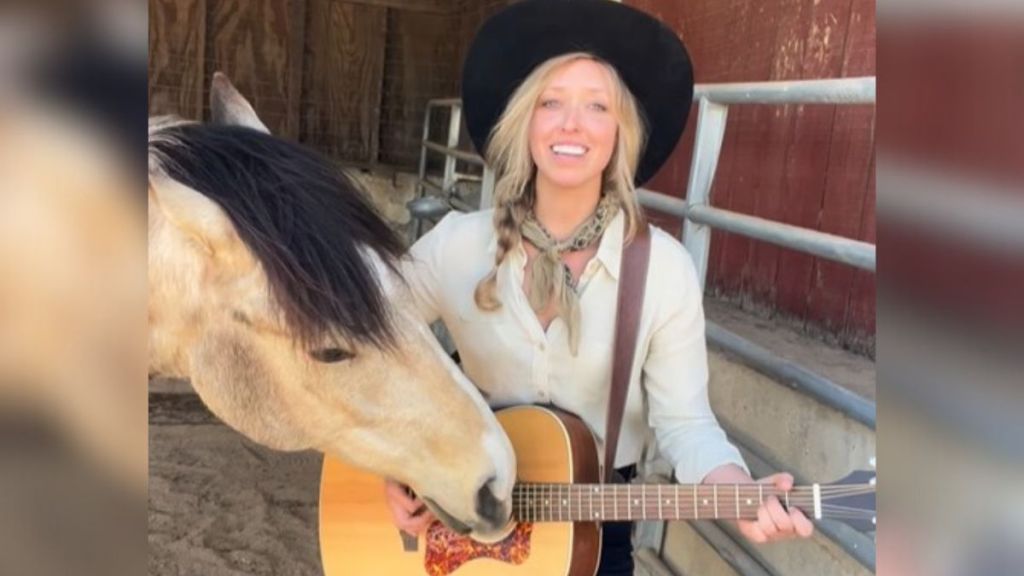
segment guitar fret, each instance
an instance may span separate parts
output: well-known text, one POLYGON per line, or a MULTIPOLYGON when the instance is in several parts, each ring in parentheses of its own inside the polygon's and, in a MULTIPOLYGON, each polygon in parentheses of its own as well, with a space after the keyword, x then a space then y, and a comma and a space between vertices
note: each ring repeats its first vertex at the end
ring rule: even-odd
POLYGON ((626 486, 626 516, 632 519, 634 514, 633 507, 634 506, 633 499, 633 486, 628 484, 626 486))
MULTIPOLYGON (((621 494, 617 486, 613 486, 612 493, 613 491, 613 500, 612 498, 613 508, 614 520, 618 521, 620 519, 619 508, 619 502, 621 494)), ((606 516, 606 520, 608 519, 606 516)))
POLYGON ((568 498, 565 497, 565 486, 558 486, 558 522, 565 522, 565 506, 568 502, 568 498))
POLYGON ((680 519, 679 498, 679 494, 678 487, 674 487, 675 499, 675 518, 676 520, 680 519))
POLYGON ((641 505, 642 517, 643 521, 647 519, 646 510, 647 505, 646 490, 646 485, 641 483, 642 492, 641 497, 642 504, 641 505))
POLYGON ((590 518, 593 518, 593 493, 589 491, 588 490, 589 509, 590 515, 589 513, 590 518))
POLYGON ((541 485, 540 490, 542 498, 541 503, 541 521, 551 520, 549 511, 548 507, 549 499, 544 496, 548 496, 547 491, 547 485, 541 485))
POLYGON ((717 484, 713 484, 713 488, 714 510, 714 515, 715 519, 719 519, 718 501, 717 484))
POLYGON ((530 521, 529 512, 529 485, 527 484, 522 487, 521 494, 522 498, 521 503, 522 521, 530 521))
POLYGON ((536 521, 540 522, 544 522, 543 495, 543 484, 538 484, 534 486, 535 493, 534 504, 536 512, 536 521))
POLYGON ((577 520, 583 520, 582 507, 582 495, 580 491, 579 487, 576 487, 575 491, 577 507, 577 520))
POLYGON ((662 503, 662 494, 661 483, 658 486, 658 512, 659 518, 663 518, 662 503))
POLYGON ((537 522, 544 522, 543 493, 543 484, 539 484, 535 486, 535 504, 537 512, 537 522))
POLYGON ((555 521, 553 504, 554 500, 554 485, 550 484, 546 484, 545 489, 547 494, 547 498, 545 500, 545 507, 547 516, 549 521, 555 521))
POLYGON ((557 521, 556 512, 557 501, 555 497, 555 492, 560 488, 555 484, 547 484, 542 485, 541 490, 546 493, 542 502, 543 510, 549 521, 557 521))
POLYGON ((537 486, 532 484, 530 489, 531 495, 530 505, 531 509, 530 514, 532 521, 537 521, 539 516, 537 506, 537 486))
POLYGON ((540 511, 538 507, 538 495, 539 489, 537 485, 531 485, 531 518, 535 521, 539 521, 540 517, 540 511))
POLYGON ((699 519, 698 497, 697 490, 697 484, 692 484, 693 492, 694 515, 694 519, 699 519))
POLYGON ((528 494, 529 492, 529 501, 528 499, 529 507, 529 513, 530 521, 535 521, 536 517, 534 500, 535 496, 535 486, 530 484, 528 494))
POLYGON ((740 506, 739 497, 739 485, 738 482, 735 486, 735 493, 736 515, 737 519, 741 518, 740 506))

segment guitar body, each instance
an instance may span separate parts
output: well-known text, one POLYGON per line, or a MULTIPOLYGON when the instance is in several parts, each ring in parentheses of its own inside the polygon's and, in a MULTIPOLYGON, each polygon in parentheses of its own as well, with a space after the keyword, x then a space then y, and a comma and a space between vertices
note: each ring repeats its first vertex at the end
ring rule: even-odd
MULTIPOLYGON (((436 522, 420 539, 415 551, 406 551, 384 500, 383 479, 354 469, 333 458, 325 457, 322 475, 320 501, 320 549, 325 576, 367 575, 492 576, 513 575, 528 576, 593 576, 596 572, 600 554, 600 529, 595 522, 545 522, 517 524, 514 531, 502 541, 494 544, 483 544, 455 535, 436 522)), ((596 444, 588 428, 576 417, 553 410, 530 406, 504 409, 497 414, 516 452, 519 482, 535 483, 595 483, 600 481, 596 444)))

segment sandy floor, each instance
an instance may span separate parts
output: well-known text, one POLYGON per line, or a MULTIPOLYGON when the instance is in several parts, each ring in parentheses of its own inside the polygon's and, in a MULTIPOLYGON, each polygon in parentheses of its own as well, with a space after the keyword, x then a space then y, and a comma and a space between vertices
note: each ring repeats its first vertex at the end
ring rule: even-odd
POLYGON ((215 420, 193 394, 155 394, 150 395, 150 418, 149 575, 183 575, 227 576, 232 575, 321 575, 317 537, 317 499, 320 456, 315 453, 283 453, 262 448, 215 420))

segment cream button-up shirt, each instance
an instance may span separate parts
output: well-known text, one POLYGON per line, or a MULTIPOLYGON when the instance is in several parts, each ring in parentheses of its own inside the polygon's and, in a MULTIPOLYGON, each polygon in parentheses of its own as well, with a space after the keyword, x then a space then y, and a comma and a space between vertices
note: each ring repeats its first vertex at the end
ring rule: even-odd
MULTIPOLYGON (((624 217, 621 212, 613 219, 600 241, 598 251, 585 268, 578 284, 581 317, 579 353, 575 357, 570 353, 566 325, 556 316, 545 332, 529 304, 522 288, 527 255, 521 245, 510 253, 497 271, 497 288, 502 307, 489 313, 478 309, 472 296, 478 283, 493 268, 497 239, 492 223, 492 210, 470 213, 450 213, 413 246, 404 271, 424 321, 443 320, 458 348, 464 371, 495 408, 521 404, 551 404, 581 417, 595 433, 603 459, 624 217)), ((692 261, 682 245, 660 229, 652 228, 651 256, 635 359, 624 411, 615 467, 625 466, 639 461, 648 428, 653 428, 659 453, 671 463, 679 483, 699 483, 709 471, 730 461, 747 469, 737 449, 729 443, 710 408, 708 397, 708 365, 701 291, 692 261)))

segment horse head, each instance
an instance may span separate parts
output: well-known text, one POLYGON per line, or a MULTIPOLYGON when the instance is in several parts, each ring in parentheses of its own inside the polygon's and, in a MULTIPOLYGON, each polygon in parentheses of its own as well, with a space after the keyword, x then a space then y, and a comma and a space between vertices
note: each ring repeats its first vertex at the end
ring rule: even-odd
POLYGON ((212 124, 151 119, 149 141, 149 288, 150 371, 189 378, 206 405, 223 421, 256 442, 281 450, 315 449, 338 456, 356 466, 408 484, 456 527, 486 535, 502 528, 509 518, 516 463, 511 445, 480 394, 445 353, 417 314, 400 270, 405 251, 399 236, 381 219, 349 178, 313 151, 270 135, 249 104, 219 72, 211 87, 212 124))

